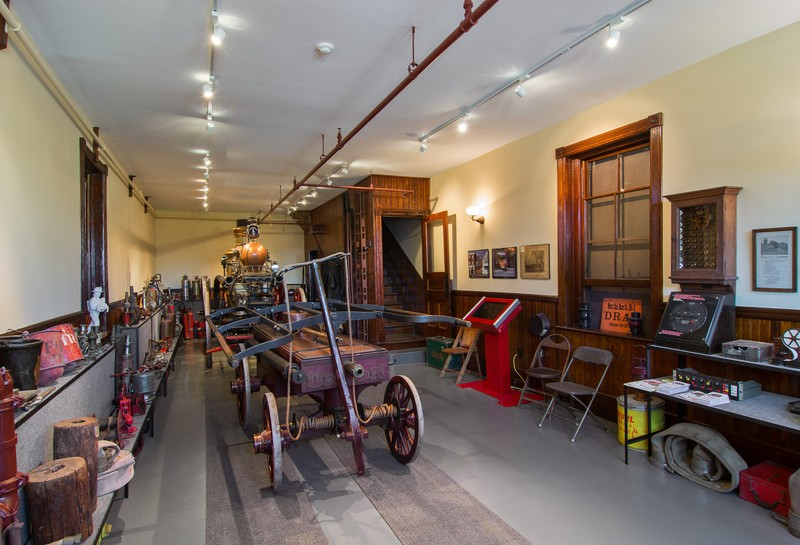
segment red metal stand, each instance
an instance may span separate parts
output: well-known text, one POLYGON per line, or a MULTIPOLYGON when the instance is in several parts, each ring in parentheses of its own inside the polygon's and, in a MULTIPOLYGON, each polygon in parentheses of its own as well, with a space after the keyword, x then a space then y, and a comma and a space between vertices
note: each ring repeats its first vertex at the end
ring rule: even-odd
POLYGON ((521 306, 518 300, 491 298, 484 298, 463 318, 471 322, 472 326, 481 329, 484 333, 486 373, 486 380, 458 384, 460 387, 474 389, 497 399, 499 404, 505 407, 516 406, 519 400, 520 392, 511 389, 510 382, 510 365, 508 335, 508 328, 512 320, 521 310, 521 306), (483 310, 491 305, 493 309, 483 310))

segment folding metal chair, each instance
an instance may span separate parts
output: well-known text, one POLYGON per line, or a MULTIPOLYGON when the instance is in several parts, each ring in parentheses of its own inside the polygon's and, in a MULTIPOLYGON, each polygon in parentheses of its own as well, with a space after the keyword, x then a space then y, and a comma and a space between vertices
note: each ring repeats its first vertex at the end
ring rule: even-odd
POLYGON ((529 369, 523 371, 526 377, 524 386, 518 404, 518 408, 522 405, 523 400, 542 404, 543 398, 548 398, 553 395, 545 390, 545 383, 560 379, 571 353, 571 345, 567 338, 559 334, 551 334, 543 339, 538 345, 529 369), (558 365, 558 368, 544 366, 545 362, 551 365, 558 365))
MULTIPOLYGON (((574 442, 587 415, 591 415, 599 425, 608 431, 607 427, 591 412, 591 406, 601 386, 613 359, 613 354, 606 350, 586 346, 582 346, 575 350, 566 367, 560 381, 545 383, 545 389, 553 393, 545 413, 539 424, 541 428, 547 418, 555 417, 576 424, 577 429, 570 442, 574 442), (569 373, 576 359, 592 366, 599 366, 603 368, 600 377, 595 386, 589 386, 569 381, 569 373), (569 411, 573 418, 567 418, 554 412, 556 405, 561 405, 569 411), (570 403, 574 402, 584 408, 578 419, 575 408, 563 403, 560 397, 570 403), (588 402, 583 401, 588 398, 588 402)), ((591 375, 597 376, 596 369, 591 375)))
POLYGON ((448 368, 452 357, 456 355, 462 355, 462 364, 456 380, 456 384, 460 383, 466 370, 470 359, 474 356, 477 363, 478 374, 482 376, 480 359, 477 350, 477 343, 480 332, 478 328, 460 327, 452 347, 442 349, 442 352, 448 354, 444 362, 439 377, 440 379, 444 377, 446 373, 450 371, 448 368))

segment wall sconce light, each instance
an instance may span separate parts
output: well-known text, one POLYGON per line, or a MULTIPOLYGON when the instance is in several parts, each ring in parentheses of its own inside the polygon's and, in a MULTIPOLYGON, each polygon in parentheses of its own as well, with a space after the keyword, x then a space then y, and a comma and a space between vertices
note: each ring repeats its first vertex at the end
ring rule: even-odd
POLYGON ((481 215, 481 211, 479 207, 471 206, 466 208, 466 213, 470 218, 471 220, 476 222, 480 224, 484 224, 485 220, 485 216, 481 215))

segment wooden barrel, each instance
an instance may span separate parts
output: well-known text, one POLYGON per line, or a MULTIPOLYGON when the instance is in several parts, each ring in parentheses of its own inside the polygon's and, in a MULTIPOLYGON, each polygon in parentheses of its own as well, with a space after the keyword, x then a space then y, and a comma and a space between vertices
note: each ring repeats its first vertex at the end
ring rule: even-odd
POLYGON ((93 532, 92 513, 89 496, 89 484, 86 463, 81 457, 68 457, 45 463, 30 472, 26 492, 32 536, 35 544, 42 545, 79 534, 86 540, 93 532))
POLYGON ((87 467, 90 489, 90 505, 93 513, 97 505, 97 483, 98 425, 96 417, 82 417, 60 421, 54 425, 53 444, 53 459, 77 456, 84 459, 87 467))

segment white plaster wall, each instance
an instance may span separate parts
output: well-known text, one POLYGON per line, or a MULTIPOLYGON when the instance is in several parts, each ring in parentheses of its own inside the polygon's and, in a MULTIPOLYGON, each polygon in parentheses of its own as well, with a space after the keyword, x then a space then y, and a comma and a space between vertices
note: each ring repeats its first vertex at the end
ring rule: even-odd
MULTIPOLYGON (((457 242, 454 246, 454 287, 459 290, 557 295, 557 207, 555 150, 661 111, 664 115, 663 138, 663 195, 726 185, 744 187, 738 198, 737 253, 737 306, 800 308, 800 294, 775 294, 751 290, 751 229, 800 225, 800 200, 797 180, 800 175, 800 94, 800 71, 795 70, 797 45, 800 41, 800 24, 793 25, 705 60, 542 131, 516 141, 465 164, 432 178, 431 195, 439 198, 436 211, 447 210, 456 216, 457 242), (468 279, 466 258, 467 250, 541 243, 551 244, 551 280, 468 279), (486 222, 482 227, 465 216, 465 207, 476 204, 485 206, 486 222)), ((670 258, 669 202, 664 199, 664 271, 665 295, 675 288, 668 279, 670 258)))
MULTIPOLYGON (((84 305, 80 297, 81 270, 79 130, 19 52, 12 36, 8 48, 0 53, 0 185, 3 212, 0 216, 0 251, 4 263, 0 270, 0 331, 22 327, 81 310, 84 305)), ((118 300, 130 282, 140 288, 144 280, 153 274, 154 256, 153 218, 143 214, 143 207, 133 208, 134 199, 128 199, 126 187, 117 174, 110 172, 108 179, 108 227, 110 300, 118 300)))
POLYGON ((80 304, 80 213, 79 132, 41 84, 11 42, 0 56, 0 121, 0 186, 2 190, 3 212, 0 216, 0 252, 4 263, 0 270, 0 331, 36 323, 52 317, 76 311, 80 304))
MULTIPOLYGON (((179 289, 183 275, 193 276, 207 276, 212 279, 223 272, 220 259, 226 251, 235 246, 233 231, 237 218, 247 218, 250 214, 224 214, 204 213, 198 214, 173 212, 164 214, 155 220, 156 265, 166 286, 179 289)), ((259 241, 270 251, 270 258, 277 261, 281 267, 291 264, 304 261, 303 234, 302 229, 295 225, 274 225, 262 224, 260 228, 259 241)), ((302 272, 297 270, 290 272, 287 276, 288 283, 303 283, 302 272)))

